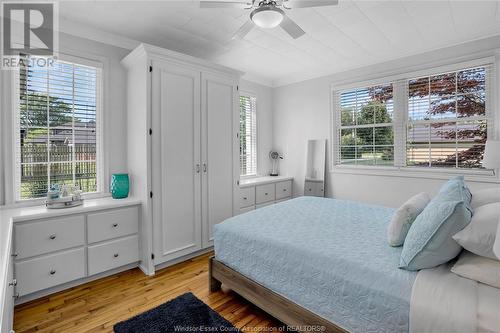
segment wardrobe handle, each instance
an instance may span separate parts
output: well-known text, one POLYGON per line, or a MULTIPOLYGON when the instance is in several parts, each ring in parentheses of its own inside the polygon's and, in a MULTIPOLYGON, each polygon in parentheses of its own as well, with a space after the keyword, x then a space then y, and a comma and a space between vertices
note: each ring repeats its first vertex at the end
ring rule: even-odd
POLYGON ((196 164, 195 168, 196 172, 196 173, 200 173, 200 164, 196 164))
POLYGON ((207 170, 207 164, 205 163, 203 163, 203 170, 206 174, 207 170))

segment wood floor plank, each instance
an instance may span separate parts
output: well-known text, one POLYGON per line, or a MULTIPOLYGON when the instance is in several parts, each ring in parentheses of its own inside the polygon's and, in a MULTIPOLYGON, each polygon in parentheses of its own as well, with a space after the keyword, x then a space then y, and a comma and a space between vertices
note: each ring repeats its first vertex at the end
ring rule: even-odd
POLYGON ((15 312, 14 328, 16 333, 57 333, 61 332, 82 333, 106 333, 113 332, 113 325, 155 307, 184 293, 191 292, 239 328, 251 332, 264 332, 279 327, 280 323, 233 292, 225 293, 221 291, 210 293, 208 289, 208 259, 214 253, 209 253, 159 271, 152 277, 145 276, 138 268, 107 277, 17 306, 15 312))

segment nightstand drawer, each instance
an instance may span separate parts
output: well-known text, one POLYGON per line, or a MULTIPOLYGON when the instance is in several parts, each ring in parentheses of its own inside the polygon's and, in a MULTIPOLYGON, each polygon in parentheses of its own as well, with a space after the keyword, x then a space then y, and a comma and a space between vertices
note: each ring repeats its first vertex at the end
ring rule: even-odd
POLYGON ((293 194, 291 193, 292 189, 292 182, 291 180, 289 181, 280 182, 276 183, 276 200, 279 200, 284 198, 289 197, 293 194))
POLYGON ((20 296, 26 295, 38 291, 55 286, 81 278, 85 276, 85 253, 83 248, 72 250, 15 263, 15 274, 17 282, 16 290, 20 296))
POLYGON ((139 215, 137 207, 132 207, 130 208, 120 209, 97 213, 87 215, 88 233, 88 242, 92 243, 138 233, 139 215))
POLYGON ((254 205, 255 203, 255 187, 248 187, 244 188, 240 188, 240 206, 238 207, 242 208, 254 205))
POLYGON ((40 221, 14 225, 14 232, 15 238, 14 249, 17 254, 16 259, 20 259, 39 255, 83 245, 85 241, 84 237, 85 233, 84 215, 78 215, 61 218, 44 220, 40 221))
POLYGON ((125 238, 88 247, 88 267, 89 275, 93 275, 131 263, 139 261, 138 246, 138 235, 125 238))
POLYGON ((256 204, 259 204, 264 203, 270 201, 274 201, 275 199, 275 185, 273 182, 272 184, 260 185, 256 186, 256 204))

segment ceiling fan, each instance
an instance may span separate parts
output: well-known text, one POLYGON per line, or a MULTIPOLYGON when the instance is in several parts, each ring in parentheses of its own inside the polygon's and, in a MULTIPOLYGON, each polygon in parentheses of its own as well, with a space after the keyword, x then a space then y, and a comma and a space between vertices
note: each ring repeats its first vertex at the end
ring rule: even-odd
POLYGON ((262 28, 273 28, 279 26, 285 30, 292 38, 297 39, 306 33, 292 20, 285 14, 285 10, 290 10, 296 8, 301 8, 327 6, 337 5, 339 0, 263 0, 223 1, 200 0, 200 8, 240 8, 253 11, 250 12, 250 20, 240 27, 238 31, 234 34, 233 38, 242 38, 256 25, 262 28))

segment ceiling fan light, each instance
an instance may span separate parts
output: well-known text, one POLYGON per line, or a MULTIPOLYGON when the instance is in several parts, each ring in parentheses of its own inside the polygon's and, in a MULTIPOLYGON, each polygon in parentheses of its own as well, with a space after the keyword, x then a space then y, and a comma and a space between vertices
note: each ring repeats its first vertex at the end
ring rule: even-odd
POLYGON ((251 20, 258 26, 262 28, 273 28, 277 26, 282 22, 283 18, 283 13, 280 9, 273 7, 264 6, 254 10, 251 14, 251 20))

